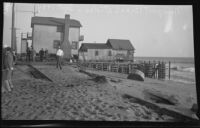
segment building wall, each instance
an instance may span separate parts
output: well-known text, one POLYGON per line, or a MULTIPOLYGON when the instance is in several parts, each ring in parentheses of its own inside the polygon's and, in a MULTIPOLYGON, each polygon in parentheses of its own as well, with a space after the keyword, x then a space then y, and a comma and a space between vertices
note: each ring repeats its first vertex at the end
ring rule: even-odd
POLYGON ((33 47, 38 53, 41 48, 43 48, 45 50, 47 48, 49 53, 56 53, 56 49, 53 48, 53 44, 54 40, 61 40, 61 33, 59 32, 57 32, 57 26, 40 25, 34 25, 33 32, 33 47))
POLYGON ((77 41, 78 42, 78 46, 77 49, 72 49, 71 52, 72 56, 74 54, 78 55, 79 43, 80 29, 81 28, 74 27, 70 27, 69 30, 69 39, 70 45, 72 45, 72 41, 77 41))
POLYGON ((126 57, 127 53, 127 50, 112 50, 112 56, 116 56, 118 54, 124 54, 126 57))
POLYGON ((119 54, 125 54, 123 55, 127 56, 127 50, 120 50, 104 49, 88 49, 88 51, 86 52, 82 52, 84 53, 80 52, 79 55, 79 59, 82 60, 83 60, 83 55, 81 54, 84 54, 85 55, 85 59, 88 60, 114 60, 116 55, 119 54), (98 56, 95 56, 95 51, 98 51, 99 52, 98 56), (108 52, 111 51, 112 55, 111 53, 112 56, 108 56, 108 52))
POLYGON ((27 40, 21 40, 21 53, 26 53, 27 45, 27 40))
MULTIPOLYGON (((33 34, 33 42, 34 40, 33 46, 37 53, 41 48, 45 49, 47 48, 49 53, 55 53, 56 51, 57 50, 53 48, 53 44, 54 40, 60 40, 62 43, 63 39, 63 33, 59 32, 57 32, 57 26, 41 25, 34 25, 33 34)), ((71 45, 73 40, 79 42, 80 30, 80 28, 71 28, 73 27, 69 28, 69 41, 71 45)), ((78 54, 79 43, 78 42, 78 46, 76 50, 74 49, 71 50, 72 54, 78 54)))
MULTIPOLYGON (((113 58, 113 56, 108 56, 109 51, 111 51, 111 49, 88 49, 88 51, 86 52, 84 52, 85 58, 87 60, 112 60, 113 58), (98 55, 96 57, 95 52, 96 51, 98 51, 98 55)), ((80 60, 83 60, 82 53, 80 53, 79 56, 80 60)))

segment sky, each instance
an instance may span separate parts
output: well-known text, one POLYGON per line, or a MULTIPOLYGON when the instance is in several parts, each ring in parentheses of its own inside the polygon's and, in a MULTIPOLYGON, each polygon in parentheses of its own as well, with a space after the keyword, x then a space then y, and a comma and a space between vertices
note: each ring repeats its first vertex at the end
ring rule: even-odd
MULTIPOLYGON (((79 20, 82 25, 80 32, 81 35, 84 35, 84 39, 83 43, 106 43, 107 39, 126 39, 130 40, 132 44, 136 49, 135 56, 168 57, 194 57, 193 24, 193 19, 192 6, 188 5, 128 5, 96 4, 35 4, 36 12, 37 10, 36 16, 51 17, 64 18, 66 14, 70 14, 70 18, 73 19, 79 20)), ((15 26, 17 29, 17 45, 18 50, 20 49, 21 37, 20 33, 25 32, 31 32, 31 17, 33 17, 33 12, 21 12, 24 11, 34 11, 34 4, 27 3, 15 3, 15 26)), ((3 40, 3 44, 6 44, 10 46, 11 39, 11 27, 12 3, 4 3, 4 17, 3 40)))

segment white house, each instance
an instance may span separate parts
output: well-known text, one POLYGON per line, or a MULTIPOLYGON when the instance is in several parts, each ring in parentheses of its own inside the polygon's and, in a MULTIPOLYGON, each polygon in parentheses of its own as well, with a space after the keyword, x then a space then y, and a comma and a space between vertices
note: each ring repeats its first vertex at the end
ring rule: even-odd
POLYGON ((65 58, 70 58, 75 55, 78 55, 79 42, 83 40, 83 36, 80 36, 80 27, 82 27, 81 23, 78 20, 70 19, 70 15, 65 15, 65 18, 44 17, 32 17, 31 23, 32 31, 32 45, 35 50, 36 50, 37 54, 41 48, 46 49, 48 49, 48 52, 51 54, 55 54, 57 48, 59 44, 63 50, 65 54, 64 55, 65 58))

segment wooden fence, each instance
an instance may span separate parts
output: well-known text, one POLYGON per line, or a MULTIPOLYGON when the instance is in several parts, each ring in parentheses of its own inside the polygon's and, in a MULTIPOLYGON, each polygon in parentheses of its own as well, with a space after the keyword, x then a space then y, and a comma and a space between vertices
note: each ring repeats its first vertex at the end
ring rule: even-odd
POLYGON ((107 71, 112 72, 116 72, 126 74, 134 73, 132 72, 136 69, 137 69, 141 71, 145 74, 145 77, 157 79, 166 79, 166 78, 170 79, 170 61, 169 63, 163 62, 155 62, 157 61, 149 62, 151 61, 145 62, 146 61, 138 63, 137 64, 132 62, 131 63, 127 63, 111 62, 84 62, 80 63, 82 67, 89 69, 96 70, 107 71))

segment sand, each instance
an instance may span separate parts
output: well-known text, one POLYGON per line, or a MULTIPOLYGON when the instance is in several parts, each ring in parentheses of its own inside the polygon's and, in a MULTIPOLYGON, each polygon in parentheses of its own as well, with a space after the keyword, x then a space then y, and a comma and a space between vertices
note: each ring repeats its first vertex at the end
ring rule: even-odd
MULTIPOLYGON (((135 93, 135 95, 142 95, 143 90, 139 91, 132 91, 137 89, 141 90, 140 86, 148 86, 145 84, 140 82, 132 81, 132 82, 125 80, 114 80, 108 79, 108 82, 102 83, 98 83, 92 80, 89 76, 79 72, 77 68, 74 68, 70 66, 64 66, 62 71, 58 69, 53 65, 46 66, 37 65, 36 68, 40 71, 45 74, 55 82, 49 82, 44 80, 36 79, 27 73, 28 70, 26 66, 18 66, 19 69, 15 70, 13 78, 13 82, 15 86, 13 91, 10 93, 6 93, 2 94, 2 118, 6 120, 74 120, 93 120, 104 121, 102 120, 111 121, 171 121, 174 119, 172 117, 162 114, 158 113, 151 109, 143 105, 137 103, 131 102, 127 100, 122 98, 123 93, 135 93)), ((153 82, 151 86, 161 86, 161 87, 166 85, 157 85, 153 82)))

